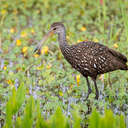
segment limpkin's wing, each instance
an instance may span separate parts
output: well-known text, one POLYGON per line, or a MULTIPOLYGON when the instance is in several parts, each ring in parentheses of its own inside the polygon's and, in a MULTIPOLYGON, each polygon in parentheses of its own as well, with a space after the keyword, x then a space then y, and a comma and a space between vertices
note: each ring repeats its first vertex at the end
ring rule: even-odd
POLYGON ((107 47, 108 46, 105 46, 99 43, 89 42, 91 47, 89 48, 93 47, 91 48, 95 51, 93 51, 95 56, 100 55, 103 53, 104 55, 104 52, 107 54, 111 55, 120 61, 125 64, 127 61, 127 60, 126 56, 125 56, 119 52, 107 47))
POLYGON ((126 66, 127 58, 123 55, 122 54, 111 49, 106 46, 103 45, 99 43, 89 42, 82 42, 77 45, 73 47, 76 47, 76 53, 73 53, 80 57, 79 59, 80 63, 80 65, 83 71, 85 68, 85 70, 88 69, 90 73, 98 72, 96 73, 101 74, 106 72, 113 71, 119 69, 126 69, 126 66))
POLYGON ((95 52, 95 57, 94 57, 95 59, 93 60, 96 60, 97 70, 98 68, 99 73, 103 73, 116 70, 120 69, 122 70, 126 70, 127 68, 126 61, 127 63, 127 58, 119 52, 109 48, 108 47, 103 45, 99 43, 95 43, 94 42, 95 46, 93 46, 93 49, 99 52, 95 52))

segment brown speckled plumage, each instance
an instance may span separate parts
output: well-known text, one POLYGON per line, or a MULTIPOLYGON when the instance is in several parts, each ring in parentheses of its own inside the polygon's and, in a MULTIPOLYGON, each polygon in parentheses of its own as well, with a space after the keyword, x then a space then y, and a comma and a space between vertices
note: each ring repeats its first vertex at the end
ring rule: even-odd
POLYGON ((126 66, 127 59, 126 57, 118 52, 113 51, 115 50, 110 49, 107 47, 98 43, 91 42, 87 41, 89 42, 81 42, 78 44, 66 47, 67 48, 61 48, 63 54, 65 58, 72 66, 74 68, 79 71, 79 72, 85 76, 95 77, 99 74, 101 74, 112 71, 120 69, 125 70, 127 69, 127 64, 126 66))
POLYGON ((91 92, 91 89, 90 84, 88 78, 88 76, 91 77, 94 82, 95 87, 96 91, 96 99, 98 99, 99 95, 98 89, 96 83, 96 81, 97 75, 107 73, 105 72, 109 72, 120 69, 121 70, 128 70, 128 68, 126 64, 127 60, 127 58, 123 55, 120 53, 105 46, 99 43, 88 41, 81 42, 75 45, 68 45, 66 39, 66 33, 65 28, 63 24, 59 22, 55 23, 54 22, 51 26, 50 32, 55 32, 53 33, 58 34, 58 39, 61 51, 64 56, 64 57, 71 65, 74 68, 78 71, 86 78, 88 87, 88 91, 87 98, 91 92))

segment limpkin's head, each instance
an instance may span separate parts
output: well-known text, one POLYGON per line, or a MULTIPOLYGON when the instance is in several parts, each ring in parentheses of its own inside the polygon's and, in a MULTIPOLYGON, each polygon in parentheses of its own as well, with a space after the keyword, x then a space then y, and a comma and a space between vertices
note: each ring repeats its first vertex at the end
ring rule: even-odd
POLYGON ((38 49, 39 50, 43 43, 44 42, 48 39, 48 37, 52 36, 53 34, 57 34, 61 33, 65 31, 65 28, 62 22, 56 22, 52 24, 49 31, 48 32, 43 38, 44 39, 40 42, 42 43, 39 43, 34 51, 35 53, 38 49))
POLYGON ((50 28, 50 32, 51 30, 54 34, 58 34, 64 31, 65 29, 65 28, 62 22, 56 22, 52 24, 50 28))

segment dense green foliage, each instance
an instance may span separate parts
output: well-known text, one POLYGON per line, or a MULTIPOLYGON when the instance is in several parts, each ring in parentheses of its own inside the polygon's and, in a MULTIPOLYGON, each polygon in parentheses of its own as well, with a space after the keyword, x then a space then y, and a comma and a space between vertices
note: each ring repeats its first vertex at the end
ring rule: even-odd
MULTIPOLYGON (((107 113, 110 113, 110 115, 113 119, 115 126, 125 118, 128 114, 128 71, 117 71, 99 76, 97 80, 98 87, 100 91, 100 97, 98 101, 94 99, 95 95, 95 90, 92 82, 91 84, 93 91, 88 100, 84 101, 87 89, 85 78, 83 77, 69 65, 63 57, 59 48, 57 40, 57 36, 54 36, 45 43, 43 47, 40 55, 36 54, 32 54, 33 50, 38 42, 42 39, 43 35, 47 32, 52 23, 58 21, 63 21, 67 30, 67 39, 69 44, 74 44, 84 40, 90 40, 97 41, 109 47, 117 50, 128 56, 128 15, 128 1, 126 0, 85 0, 30 0, 1 0, 0 3, 0 125, 5 124, 5 127, 16 125, 14 126, 20 127, 21 125, 30 127, 32 125, 39 127, 43 126, 46 127, 55 126, 61 122, 65 128, 71 124, 75 127, 86 126, 89 122, 90 113, 94 108, 101 113, 104 113, 104 107, 112 110, 114 114, 122 114, 125 116, 114 116, 111 112, 106 110, 104 118, 95 111, 91 114, 91 121, 97 116, 97 120, 104 122, 102 125, 104 126, 107 113), (59 105, 61 110, 56 111, 59 105), (77 108, 77 111, 73 112, 74 108, 77 108), (55 118, 61 117, 60 121, 55 118), (75 119, 73 124, 72 115, 75 119), (56 113, 49 119, 53 113, 56 113), (43 120, 47 118, 47 121, 43 120), (63 113, 62 115, 61 109, 63 113)), ((91 128, 95 126, 90 124, 91 128)), ((117 125, 123 128, 124 126, 117 125)))
MULTIPOLYGON (((70 128, 71 125, 74 128, 81 128, 80 122, 81 124, 81 119, 77 110, 77 109, 72 112, 72 119, 66 117, 62 112, 59 106, 56 110, 56 111, 49 119, 45 120, 44 119, 41 114, 40 105, 39 101, 35 102, 33 97, 31 95, 29 99, 28 99, 23 111, 24 111, 21 117, 19 114, 22 105, 24 100, 23 100, 25 95, 21 93, 26 90, 25 89, 23 85, 21 85, 17 92, 14 87, 12 93, 6 106, 6 121, 4 127, 5 128, 11 128, 15 127, 20 128, 30 128, 34 127, 39 128, 70 128), (16 119, 13 122, 12 117, 16 119), (19 97, 19 93, 21 94, 19 97)), ((102 117, 95 109, 90 116, 89 119, 89 128, 125 128, 125 123, 124 118, 121 114, 121 116, 114 116, 111 110, 106 110, 104 115, 102 117)))

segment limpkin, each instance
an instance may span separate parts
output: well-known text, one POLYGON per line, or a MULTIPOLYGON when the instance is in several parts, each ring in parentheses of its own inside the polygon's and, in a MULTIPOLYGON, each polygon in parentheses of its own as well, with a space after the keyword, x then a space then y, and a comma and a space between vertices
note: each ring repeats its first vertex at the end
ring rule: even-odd
POLYGON ((93 80, 95 87, 96 93, 96 97, 94 98, 98 99, 99 95, 99 93, 96 82, 97 75, 102 74, 116 70, 128 70, 128 66, 126 65, 127 59, 125 56, 120 53, 105 46, 99 43, 97 43, 90 41, 84 41, 74 45, 69 45, 67 42, 66 37, 66 33, 65 26, 60 22, 56 22, 52 24, 49 31, 44 37, 41 43, 38 44, 35 50, 35 51, 39 50, 43 43, 46 39, 54 34, 58 34, 58 39, 60 48, 63 55, 66 60, 70 63, 72 67, 78 71, 86 78, 88 89, 88 91, 86 99, 90 96, 89 95, 92 91, 88 78, 89 76, 93 80))

